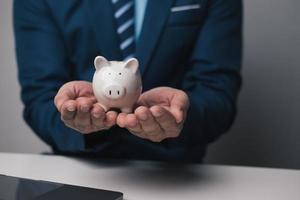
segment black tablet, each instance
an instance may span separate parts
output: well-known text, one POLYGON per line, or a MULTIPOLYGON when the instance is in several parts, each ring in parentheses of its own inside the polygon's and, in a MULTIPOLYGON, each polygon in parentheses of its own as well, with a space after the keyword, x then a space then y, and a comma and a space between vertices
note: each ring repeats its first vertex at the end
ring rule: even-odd
POLYGON ((0 175, 0 200, 59 200, 63 199, 82 200, 123 200, 123 194, 119 192, 114 191, 110 191, 70 185, 64 184, 45 181, 26 179, 22 178, 0 175))

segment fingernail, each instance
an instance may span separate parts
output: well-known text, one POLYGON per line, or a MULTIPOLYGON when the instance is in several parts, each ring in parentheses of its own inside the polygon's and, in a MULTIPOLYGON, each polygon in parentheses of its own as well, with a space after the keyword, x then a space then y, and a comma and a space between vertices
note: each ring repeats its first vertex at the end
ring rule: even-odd
POLYGON ((71 112, 75 111, 75 106, 69 106, 68 105, 67 110, 71 112))
POLYGON ((88 112, 89 110, 89 106, 82 106, 81 110, 84 112, 88 112))

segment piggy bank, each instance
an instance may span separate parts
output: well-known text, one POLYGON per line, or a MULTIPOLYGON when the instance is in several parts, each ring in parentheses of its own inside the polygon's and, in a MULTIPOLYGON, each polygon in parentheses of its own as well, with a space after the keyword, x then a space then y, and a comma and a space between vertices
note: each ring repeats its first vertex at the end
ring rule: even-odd
POLYGON ((93 77, 93 88, 94 94, 98 101, 105 111, 107 111, 112 108, 117 108, 126 113, 131 113, 134 105, 139 97, 141 93, 142 89, 142 85, 141 76, 138 68, 139 64, 137 59, 133 58, 123 62, 111 61, 107 61, 103 56, 97 56, 94 61, 94 63, 96 70, 93 77))

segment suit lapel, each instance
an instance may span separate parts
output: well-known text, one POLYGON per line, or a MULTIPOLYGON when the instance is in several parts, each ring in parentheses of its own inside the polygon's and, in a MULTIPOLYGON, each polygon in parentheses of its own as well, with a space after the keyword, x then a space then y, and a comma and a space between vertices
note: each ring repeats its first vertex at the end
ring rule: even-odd
POLYGON ((87 3, 88 5, 87 14, 94 30, 96 35, 96 40, 97 46, 104 57, 105 57, 109 60, 122 60, 122 53, 119 47, 119 37, 116 31, 116 24, 114 16, 114 12, 111 1, 107 0, 88 0, 87 3))
POLYGON ((140 63, 140 69, 142 74, 144 74, 149 64, 153 52, 157 46, 157 43, 160 37, 167 18, 170 12, 171 7, 173 0, 148 0, 141 32, 139 40, 136 47, 136 56, 140 63))

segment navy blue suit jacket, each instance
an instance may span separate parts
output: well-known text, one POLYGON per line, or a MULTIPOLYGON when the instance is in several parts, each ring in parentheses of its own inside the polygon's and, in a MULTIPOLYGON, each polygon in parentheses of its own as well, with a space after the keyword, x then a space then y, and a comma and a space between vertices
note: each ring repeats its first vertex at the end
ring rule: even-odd
POLYGON ((143 87, 145 91, 158 86, 168 86, 181 89, 188 93, 191 104, 183 130, 178 138, 167 139, 160 143, 155 143, 141 139, 118 127, 114 127, 109 130, 85 136, 65 126, 60 119, 60 115, 56 109, 53 100, 58 90, 64 83, 74 80, 86 80, 91 81, 94 71, 93 60, 97 55, 102 55, 109 60, 118 60, 122 59, 119 47, 111 2, 110 0, 14 0, 14 23, 19 74, 19 79, 22 89, 22 100, 25 106, 24 113, 25 120, 38 136, 52 147, 56 152, 67 153, 83 153, 96 152, 96 156, 103 157, 134 159, 147 159, 173 161, 186 161, 201 162, 207 144, 213 141, 230 128, 235 116, 237 95, 240 87, 241 43, 241 0, 149 0, 146 10, 141 34, 136 49, 136 56, 140 62, 143 81, 143 87), (201 8, 171 12, 172 7, 199 3, 201 8))

